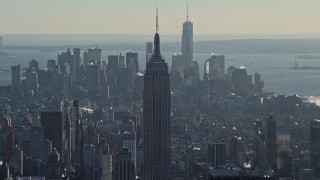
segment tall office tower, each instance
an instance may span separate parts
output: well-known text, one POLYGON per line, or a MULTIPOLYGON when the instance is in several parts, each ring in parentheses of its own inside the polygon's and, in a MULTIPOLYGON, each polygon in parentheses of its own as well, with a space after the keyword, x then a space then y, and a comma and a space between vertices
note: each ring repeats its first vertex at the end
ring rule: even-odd
POLYGON ((117 55, 109 55, 108 57, 107 72, 108 84, 110 88, 111 92, 112 92, 116 91, 117 75, 118 75, 119 67, 119 56, 117 55))
POLYGON ((80 52, 80 48, 75 48, 73 49, 72 64, 72 81, 75 82, 79 80, 80 76, 80 65, 81 61, 80 52))
POLYGON ((59 65, 59 66, 61 74, 65 75, 69 75, 70 73, 70 68, 71 68, 69 64, 67 63, 66 63, 59 65))
POLYGON ((248 88, 247 83, 248 75, 246 69, 243 67, 239 67, 241 68, 236 68, 232 73, 232 80, 234 91, 238 94, 243 95, 247 93, 248 92, 248 88))
POLYGON ((266 149, 265 140, 265 133, 263 125, 263 122, 259 120, 258 119, 255 123, 254 130, 254 147, 253 151, 254 157, 254 166, 260 169, 265 169, 266 167, 266 156, 265 147, 266 149))
POLYGON ((228 153, 229 151, 228 161, 234 163, 232 164, 239 165, 241 162, 241 146, 240 141, 238 137, 232 137, 229 142, 229 148, 228 153))
POLYGON ((312 168, 316 169, 320 161, 320 120, 316 119, 310 122, 310 154, 311 164, 312 168))
POLYGON ((86 70, 87 65, 89 64, 88 57, 88 52, 84 52, 83 55, 83 61, 84 69, 86 70))
POLYGON ((135 79, 133 87, 133 94, 134 94, 133 96, 134 100, 141 100, 143 99, 143 95, 144 79, 144 74, 140 73, 138 73, 135 79))
POLYGON ((261 81, 261 74, 257 73, 255 73, 255 86, 259 85, 261 81))
POLYGON ((41 123, 44 130, 44 134, 45 138, 51 140, 52 142, 53 147, 58 151, 61 156, 60 155, 60 160, 63 161, 64 159, 64 146, 63 141, 64 143, 63 134, 63 127, 62 122, 63 124, 63 118, 61 110, 60 112, 42 112, 40 116, 41 123))
POLYGON ((51 59, 50 58, 47 62, 47 67, 48 71, 55 71, 56 69, 56 61, 51 59))
POLYGON ((14 171, 15 174, 21 174, 19 175, 23 176, 23 163, 24 157, 23 153, 24 154, 23 150, 20 146, 16 145, 17 146, 13 147, 12 156, 12 158, 9 164, 13 167, 15 168, 14 171))
POLYGON ((38 79, 38 75, 37 71, 33 68, 28 68, 26 71, 26 88, 28 96, 33 96, 37 94, 38 92, 39 86, 38 79))
POLYGON ((172 55, 172 63, 170 75, 171 79, 170 81, 172 90, 173 89, 176 89, 180 87, 181 87, 181 83, 185 82, 187 81, 182 81, 185 77, 185 64, 184 59, 182 55, 172 55))
POLYGON ((82 179, 85 180, 94 180, 94 146, 91 144, 84 144, 83 159, 83 168, 84 168, 82 172, 83 174, 82 179))
POLYGON ((253 86, 252 82, 253 78, 251 74, 248 74, 247 77, 247 83, 246 81, 247 86, 253 86))
POLYGON ((284 161, 284 156, 289 154, 290 148, 290 135, 277 135, 277 152, 278 156, 277 161, 277 165, 278 169, 284 168, 283 167, 285 162, 284 161))
POLYGON ((261 80, 261 75, 259 73, 255 73, 255 80, 254 78, 255 83, 254 84, 255 92, 261 94, 263 92, 264 82, 265 81, 261 80))
POLYGON ((95 129, 94 131, 94 127, 92 127, 93 122, 92 124, 92 122, 88 122, 88 125, 87 123, 83 124, 82 132, 83 134, 83 139, 82 139, 84 144, 91 144, 95 145, 93 144, 94 134, 93 136, 95 129))
POLYGON ((79 159, 80 164, 79 168, 80 167, 78 171, 76 169, 76 175, 77 179, 81 179, 82 176, 83 178, 84 172, 83 174, 84 164, 84 144, 85 146, 84 140, 85 134, 84 130, 84 126, 83 123, 80 123, 80 128, 79 126, 80 132, 80 154, 79 159))
POLYGON ((33 122, 33 126, 30 132, 30 151, 29 149, 31 159, 36 160, 34 159, 46 160, 48 154, 46 154, 45 145, 44 132, 41 126, 39 117, 37 117, 33 122))
POLYGON ((71 129, 70 127, 71 135, 71 149, 72 157, 72 161, 74 164, 75 152, 76 152, 75 149, 75 144, 76 128, 76 124, 78 124, 80 123, 78 117, 79 119, 78 113, 80 112, 76 110, 79 110, 77 106, 75 106, 75 104, 78 105, 78 101, 75 100, 75 102, 74 100, 70 106, 70 119, 71 129))
POLYGON ((136 168, 136 139, 134 134, 133 136, 127 139, 124 139, 122 142, 122 147, 123 149, 127 149, 129 153, 130 152, 131 154, 131 160, 136 168))
POLYGON ((63 126, 64 148, 65 154, 64 158, 64 162, 66 162, 66 164, 70 165, 71 153, 71 124, 69 110, 69 105, 68 101, 64 101, 63 108, 63 126))
POLYGON ((205 72, 204 73, 204 79, 207 80, 211 80, 224 79, 225 77, 225 56, 223 55, 213 55, 205 62, 204 67, 205 72))
POLYGON ((32 68, 36 70, 34 71, 38 71, 39 69, 39 63, 34 59, 30 61, 29 64, 29 68, 32 68))
POLYGON ((96 164, 97 165, 101 163, 99 163, 100 161, 99 156, 95 155, 98 154, 98 149, 94 147, 98 147, 99 139, 99 135, 96 131, 94 125, 94 123, 89 123, 86 128, 86 133, 85 131, 86 135, 82 138, 84 138, 84 143, 87 144, 92 144, 94 148, 93 156, 94 160, 93 160, 96 164))
POLYGON ((266 153, 267 161, 271 166, 274 170, 277 166, 277 136, 276 121, 273 116, 274 115, 270 115, 265 119, 265 123, 266 141, 266 148, 267 146, 266 153))
POLYGON ((69 48, 68 47, 66 54, 66 60, 65 58, 67 65, 68 63, 71 67, 72 65, 72 54, 69 48))
POLYGON ((146 63, 150 61, 148 60, 152 57, 153 47, 153 43, 151 42, 146 42, 146 63))
POLYGON ((139 53, 133 52, 127 52, 126 55, 126 66, 127 68, 131 68, 132 70, 133 75, 134 75, 138 72, 139 72, 138 54, 139 53))
POLYGON ((97 64, 100 70, 101 68, 102 70, 102 49, 100 49, 96 47, 97 48, 88 49, 87 58, 87 63, 88 63, 91 64, 89 63, 97 64))
POLYGON ((71 133, 72 139, 72 149, 71 147, 72 155, 73 155, 72 158, 73 164, 76 170, 76 173, 79 173, 81 168, 80 169, 81 151, 81 138, 80 129, 81 131, 80 122, 80 117, 79 102, 78 100, 74 100, 72 105, 71 112, 71 125, 72 129, 71 133))
POLYGON ((290 135, 288 134, 283 134, 281 135, 277 135, 277 156, 278 154, 277 161, 277 167, 279 171, 279 174, 280 178, 291 178, 292 176, 292 159, 290 155, 290 135))
MULTIPOLYGON (((135 178, 135 168, 133 163, 131 160, 131 154, 127 149, 123 149, 123 151, 118 154, 116 158, 115 171, 115 180, 131 180, 135 178)), ((160 178, 159 176, 158 178, 160 178)))
POLYGON ((154 40, 154 52, 149 62, 147 63, 144 77, 143 106, 143 113, 144 145, 144 162, 143 166, 144 172, 144 180, 163 180, 170 179, 171 175, 171 169, 170 150, 171 146, 170 139, 170 116, 171 112, 170 81, 170 76, 168 72, 168 66, 164 59, 162 59, 160 52, 160 38, 158 32, 158 14, 157 17, 157 28, 154 40))
POLYGON ((138 53, 134 52, 130 52, 126 53, 126 68, 130 68, 131 70, 131 82, 134 82, 136 74, 139 72, 138 57, 138 53))
POLYGON ((112 88, 115 84, 116 86, 118 72, 119 70, 119 56, 117 55, 109 55, 108 57, 107 74, 108 79, 108 83, 112 88))
POLYGON ((58 65, 60 66, 66 63, 66 52, 60 52, 62 53, 58 54, 58 65))
POLYGON ((235 73, 236 68, 233 66, 229 66, 227 70, 226 77, 228 80, 232 80, 232 75, 234 71, 235 73))
POLYGON ((107 66, 108 74, 117 74, 119 67, 119 56, 117 55, 109 55, 108 58, 108 62, 107 66))
POLYGON ((5 160, 6 162, 10 162, 11 161, 13 148, 16 144, 14 142, 15 136, 14 132, 11 127, 6 133, 5 138, 5 160))
POLYGON ((61 180, 62 172, 61 174, 61 169, 60 156, 58 152, 57 152, 55 148, 50 155, 48 157, 47 162, 46 179, 49 180, 61 180))
POLYGON ((121 55, 121 52, 119 55, 119 66, 117 67, 122 68, 126 67, 125 58, 125 56, 121 55))
POLYGON ((172 74, 174 72, 178 72, 181 77, 183 77, 185 69, 184 66, 185 64, 184 59, 182 55, 172 55, 172 65, 171 70, 172 74))
POLYGON ((185 63, 185 69, 187 70, 193 66, 193 23, 190 21, 189 20, 188 7, 187 10, 187 22, 186 20, 183 24, 182 37, 182 56, 184 57, 185 63))
MULTIPOLYGON (((104 87, 106 90, 106 88, 108 84, 107 85, 108 81, 108 78, 105 70, 100 70, 100 87, 101 85, 103 89, 104 87)), ((104 92, 109 92, 107 90, 104 92)))
POLYGON ((214 167, 221 167, 226 165, 226 144, 224 143, 213 143, 215 144, 210 144, 209 143, 207 152, 208 156, 208 163, 209 163, 214 167))
POLYGON ((120 68, 118 74, 118 79, 117 81, 118 87, 121 92, 127 92, 128 88, 129 88, 133 86, 132 75, 132 69, 130 68, 120 68))
POLYGON ((12 66, 11 68, 12 76, 11 91, 12 95, 16 96, 20 96, 21 92, 21 66, 19 65, 15 65, 17 66, 12 66))
POLYGON ((61 65, 59 66, 66 64, 67 64, 71 65, 72 59, 72 55, 70 49, 68 48, 67 52, 62 52, 59 54, 58 55, 58 65, 61 65))
POLYGON ((10 176, 10 170, 7 162, 4 161, 0 167, 0 179, 4 179, 8 178, 9 180, 10 176))
POLYGON ((101 180, 112 180, 112 156, 109 150, 109 145, 105 144, 103 148, 102 157, 102 176, 101 180))
POLYGON ((199 63, 197 61, 193 61, 193 69, 194 73, 193 71, 196 80, 199 81, 200 81, 200 76, 199 63))
POLYGON ((91 64, 87 66, 87 85, 92 88, 99 88, 100 86, 100 73, 99 66, 94 64, 91 64))

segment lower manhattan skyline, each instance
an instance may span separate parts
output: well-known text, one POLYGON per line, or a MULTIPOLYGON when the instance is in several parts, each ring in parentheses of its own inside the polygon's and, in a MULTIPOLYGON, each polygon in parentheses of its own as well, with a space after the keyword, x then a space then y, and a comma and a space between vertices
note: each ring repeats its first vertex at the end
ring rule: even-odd
POLYGON ((3 0, 1 3, 0 20, 1 24, 0 34, 150 34, 152 30, 154 12, 153 8, 157 5, 163 12, 160 30, 165 34, 180 34, 181 30, 180 25, 186 18, 186 10, 187 2, 189 5, 189 16, 191 21, 196 22, 195 34, 319 34, 320 28, 317 18, 317 8, 320 4, 318 0, 309 0, 305 2, 298 0, 285 0, 281 1, 273 0, 265 1, 245 0, 241 1, 233 0, 226 1, 210 0, 204 0, 200 2, 193 0, 186 1, 182 0, 169 1, 169 0, 154 1, 150 0, 140 0, 133 3, 129 0, 111 1, 87 1, 83 0, 75 1, 61 1, 63 0, 52 1, 44 0, 18 1, 3 0))
POLYGON ((272 0, 267 1, 247 0, 164 0, 160 1, 146 0, 89 1, 81 0, 62 1, 38 0, 21 1, 15 0, 2 0, 0 10, 0 180, 44 180, 240 180, 244 179, 259 180, 320 180, 320 27, 318 22, 320 1, 272 0))

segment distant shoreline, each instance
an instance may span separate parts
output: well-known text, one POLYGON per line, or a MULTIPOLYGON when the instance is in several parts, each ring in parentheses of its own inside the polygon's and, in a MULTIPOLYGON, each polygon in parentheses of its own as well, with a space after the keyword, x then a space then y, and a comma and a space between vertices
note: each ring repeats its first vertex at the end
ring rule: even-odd
MULTIPOLYGON (((210 40, 194 41, 194 52, 199 53, 233 54, 297 54, 297 58, 310 59, 320 58, 320 39, 246 39, 236 39, 232 40, 210 40), (307 53, 308 57, 305 57, 307 53)), ((70 48, 77 47, 83 49, 88 49, 94 47, 98 47, 105 50, 120 51, 124 50, 141 51, 145 51, 145 41, 152 41, 152 39, 140 39, 136 40, 132 37, 128 39, 119 39, 115 38, 111 39, 96 38, 92 39, 89 37, 84 39, 70 38, 52 38, 54 39, 39 38, 13 39, 11 43, 5 44, 2 51, 9 50, 38 50, 44 52, 50 52, 63 50, 70 48), (48 44, 49 41, 52 44, 48 44)), ((174 39, 169 39, 161 38, 161 50, 167 52, 181 52, 181 42, 175 42, 174 39)))

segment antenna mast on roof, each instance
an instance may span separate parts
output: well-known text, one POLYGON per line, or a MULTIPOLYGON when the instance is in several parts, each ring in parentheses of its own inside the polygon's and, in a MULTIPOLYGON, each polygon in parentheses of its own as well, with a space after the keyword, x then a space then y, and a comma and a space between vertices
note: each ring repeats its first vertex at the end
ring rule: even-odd
POLYGON ((159 29, 158 18, 158 5, 156 8, 156 32, 157 34, 159 29))
POLYGON ((187 21, 189 21, 189 16, 188 5, 188 1, 187 3, 187 21))

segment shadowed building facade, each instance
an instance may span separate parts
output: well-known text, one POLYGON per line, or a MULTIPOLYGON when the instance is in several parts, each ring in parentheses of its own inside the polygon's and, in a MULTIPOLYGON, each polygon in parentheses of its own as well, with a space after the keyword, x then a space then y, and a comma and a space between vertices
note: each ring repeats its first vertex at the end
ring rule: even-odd
POLYGON ((320 159, 320 120, 317 119, 310 122, 310 150, 311 164, 312 168, 317 169, 319 165, 320 159))
POLYGON ((144 126, 143 124, 144 136, 144 163, 143 167, 145 180, 163 180, 170 179, 171 174, 170 147, 170 108, 171 110, 170 101, 170 76, 168 72, 168 66, 164 59, 162 59, 160 52, 160 38, 157 30, 154 40, 154 52, 148 63, 147 62, 144 78, 143 110, 144 126))
POLYGON ((21 90, 21 66, 19 65, 15 66, 12 66, 11 69, 12 76, 10 77, 12 77, 11 86, 11 91, 12 95, 16 96, 20 96, 21 90))
POLYGON ((52 146, 57 150, 60 155, 60 161, 62 162, 64 158, 64 147, 63 143, 64 139, 63 138, 63 134, 62 129, 63 131, 63 127, 62 122, 63 124, 62 112, 57 112, 59 111, 55 112, 42 112, 40 116, 41 123, 44 130, 44 135, 46 139, 48 139, 52 141, 52 146))
POLYGON ((273 169, 276 169, 277 165, 277 136, 276 121, 273 116, 273 115, 270 114, 266 119, 265 121, 266 135, 266 149, 267 153, 266 155, 268 163, 270 164, 273 169))

